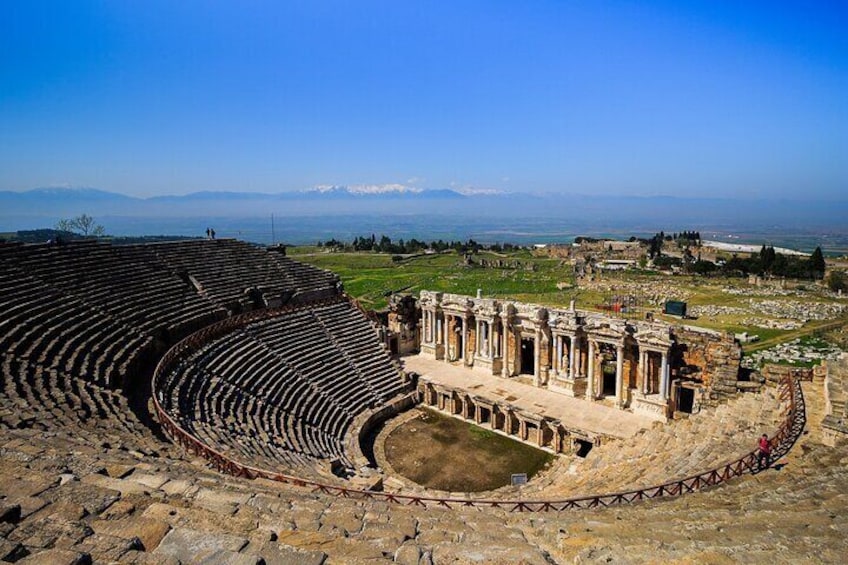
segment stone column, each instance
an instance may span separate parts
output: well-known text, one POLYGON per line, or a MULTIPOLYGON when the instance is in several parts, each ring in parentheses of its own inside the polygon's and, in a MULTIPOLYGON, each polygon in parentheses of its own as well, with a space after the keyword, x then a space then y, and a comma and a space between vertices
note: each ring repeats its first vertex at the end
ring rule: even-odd
POLYGON ((587 390, 587 398, 590 400, 594 400, 595 396, 594 367, 594 353, 595 345, 593 340, 589 339, 588 342, 588 363, 587 371, 588 375, 587 390))
POLYGON ((467 345, 468 335, 468 328, 469 322, 467 316, 463 314, 462 319, 461 347, 460 353, 463 364, 468 365, 467 345))
POLYGON ((661 368, 660 381, 660 393, 663 400, 668 400, 668 382, 669 378, 668 371, 668 361, 667 352, 662 352, 661 368))
POLYGON ((554 335, 555 343, 555 348, 556 352, 554 362, 554 369, 556 374, 558 375, 561 373, 562 365, 562 354, 563 350, 562 335, 554 335))
POLYGON ((624 397, 623 390, 623 365, 624 345, 618 345, 616 349, 616 383, 615 400, 616 406, 621 407, 623 404, 624 397))
POLYGON ((647 351, 640 347, 639 350, 639 362, 638 366, 639 386, 642 394, 647 394, 648 388, 648 381, 647 377, 648 373, 647 368, 647 362, 648 356, 647 351))
POLYGON ((493 336, 494 330, 493 325, 493 321, 486 321, 486 332, 487 356, 490 360, 494 358, 494 345, 493 336))
POLYGON ((508 348, 508 335, 509 333, 507 323, 505 320, 502 324, 503 333, 502 331, 503 347, 501 352, 502 360, 502 377, 509 377, 508 357, 509 353, 508 348))
POLYGON ((537 328, 535 332, 534 347, 534 369, 533 382, 534 386, 540 386, 541 360, 541 330, 537 328))
POLYGON ((569 337, 570 340, 569 345, 569 378, 574 379, 579 376, 579 367, 577 367, 577 360, 576 358, 579 354, 579 350, 576 345, 576 335, 574 335, 569 337))

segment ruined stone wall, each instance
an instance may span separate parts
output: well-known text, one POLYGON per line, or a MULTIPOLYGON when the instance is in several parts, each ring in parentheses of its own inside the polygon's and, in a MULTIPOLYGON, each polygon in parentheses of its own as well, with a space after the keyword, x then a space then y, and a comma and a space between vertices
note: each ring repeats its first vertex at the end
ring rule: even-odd
POLYGON ((813 368, 796 367, 785 365, 767 364, 763 366, 760 372, 766 382, 770 386, 777 386, 784 378, 788 376, 806 381, 813 381, 813 368))
POLYGON ((553 357, 552 352, 552 340, 548 334, 549 333, 542 333, 539 345, 540 351, 540 363, 539 372, 543 382, 547 382, 549 378, 552 365, 552 361, 553 357))
POLYGON ((419 322, 421 318, 421 312, 414 297, 407 295, 393 295, 391 300, 390 307, 387 317, 387 326, 392 335, 397 337, 398 343, 398 353, 402 355, 417 351, 420 340, 419 331, 420 333, 419 322))
POLYGON ((509 375, 513 375, 517 373, 517 360, 520 349, 520 338, 513 331, 509 331, 507 335, 508 350, 507 365, 509 375))
POLYGON ((681 345, 684 366, 679 368, 679 377, 699 380, 708 390, 707 404, 715 404, 719 401, 736 395, 739 368, 742 352, 741 348, 730 333, 710 332, 676 325, 672 330, 677 342, 681 345))

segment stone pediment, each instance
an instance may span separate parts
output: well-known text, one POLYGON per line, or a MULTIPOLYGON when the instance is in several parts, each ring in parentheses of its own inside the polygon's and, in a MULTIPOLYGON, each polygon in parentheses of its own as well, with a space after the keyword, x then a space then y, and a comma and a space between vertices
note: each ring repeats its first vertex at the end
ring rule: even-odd
POLYGON ((662 350, 668 349, 672 344, 672 342, 668 328, 663 329, 659 328, 652 328, 648 329, 642 329, 635 334, 634 337, 640 346, 651 347, 655 347, 662 350))
POLYGON ((475 299, 473 306, 473 312, 475 316, 492 319, 499 314, 500 309, 500 305, 498 301, 491 299, 475 299))
POLYGON ((469 297, 458 295, 445 295, 442 299, 441 306, 443 310, 448 310, 456 312, 466 313, 470 311, 473 306, 473 302, 469 297))
POLYGON ((555 312, 553 317, 549 321, 549 326, 553 329, 570 333, 575 333, 581 329, 581 327, 577 316, 572 313, 567 313, 555 312))
POLYGON ((430 307, 438 305, 441 300, 442 294, 443 293, 424 290, 423 289, 420 293, 419 305, 422 307, 430 307))
POLYGON ((603 341, 619 342, 625 339, 628 334, 626 322, 612 319, 600 319, 596 318, 587 320, 583 330, 592 338, 603 341))

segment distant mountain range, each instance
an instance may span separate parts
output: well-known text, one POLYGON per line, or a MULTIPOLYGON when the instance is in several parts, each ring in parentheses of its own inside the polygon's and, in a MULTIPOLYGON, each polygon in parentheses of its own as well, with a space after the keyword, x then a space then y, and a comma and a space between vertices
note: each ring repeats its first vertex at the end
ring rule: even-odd
POLYGON ((222 191, 204 191, 187 194, 139 198, 93 188, 41 188, 25 191, 0 191, 0 230, 26 225, 50 226, 59 218, 86 213, 95 217, 154 218, 269 217, 293 217, 347 215, 401 216, 443 216, 461 218, 492 218, 492 227, 508 218, 545 218, 596 226, 600 229, 629 227, 691 229, 704 225, 733 227, 770 226, 789 229, 813 226, 847 228, 848 201, 811 201, 799 200, 616 196, 605 195, 508 193, 484 189, 423 189, 400 184, 381 185, 324 185, 300 191, 273 193, 222 191))

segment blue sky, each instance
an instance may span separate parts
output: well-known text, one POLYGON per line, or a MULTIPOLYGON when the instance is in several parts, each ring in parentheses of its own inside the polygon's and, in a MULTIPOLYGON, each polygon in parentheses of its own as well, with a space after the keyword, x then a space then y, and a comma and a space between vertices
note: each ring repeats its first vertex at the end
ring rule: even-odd
POLYGON ((50 186, 90 186, 140 196, 208 190, 287 191, 325 184, 402 184, 424 188, 482 188, 515 191, 644 195, 841 198, 848 185, 848 8, 842 2, 546 2, 542 1, 362 2, 160 1, 4 2, 0 8, 0 191, 50 186))

